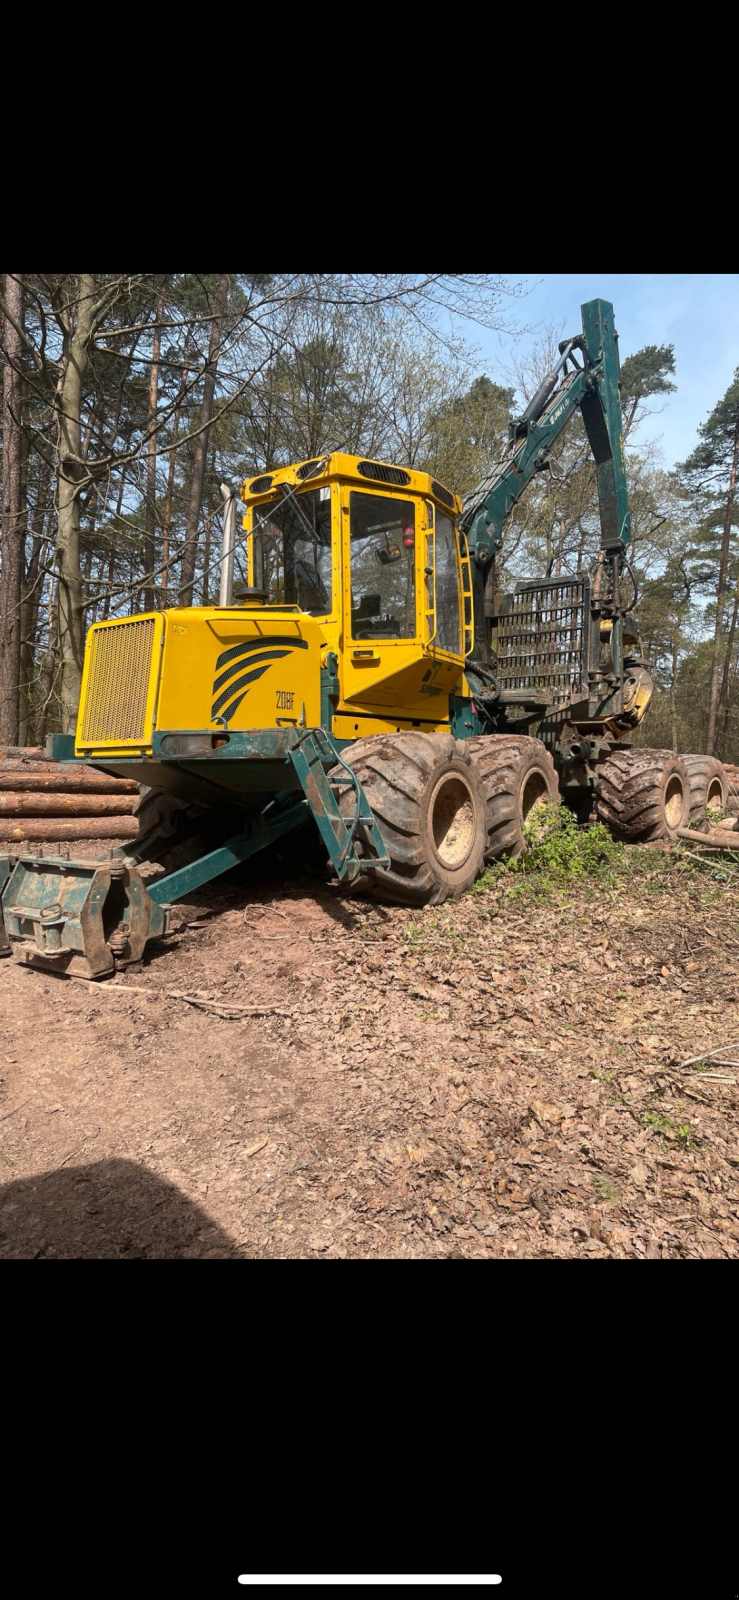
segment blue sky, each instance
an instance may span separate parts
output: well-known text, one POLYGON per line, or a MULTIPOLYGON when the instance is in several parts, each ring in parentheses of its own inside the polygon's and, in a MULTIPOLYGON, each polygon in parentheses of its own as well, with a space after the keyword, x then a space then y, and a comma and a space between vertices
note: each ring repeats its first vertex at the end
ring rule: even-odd
MULTIPOLYGON (((645 421, 641 438, 661 438, 665 466, 669 467, 689 454, 697 442, 697 428, 727 388, 739 363, 739 274, 600 274, 510 274, 511 281, 522 281, 529 292, 519 301, 507 302, 511 312, 533 328, 531 334, 522 336, 518 347, 524 349, 547 324, 565 322, 564 333, 580 331, 580 303, 599 296, 614 304, 621 359, 647 344, 675 344, 677 393, 664 398, 662 413, 645 421)), ((492 377, 505 382, 501 368, 510 358, 511 340, 477 328, 469 332, 483 354, 482 364, 492 377)))

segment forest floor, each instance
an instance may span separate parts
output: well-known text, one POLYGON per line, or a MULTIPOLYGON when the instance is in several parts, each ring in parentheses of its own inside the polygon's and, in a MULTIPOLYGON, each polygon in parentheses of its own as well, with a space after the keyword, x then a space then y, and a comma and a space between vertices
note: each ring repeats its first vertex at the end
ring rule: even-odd
POLYGON ((593 850, 583 865, 490 873, 458 903, 414 913, 342 894, 319 878, 217 883, 174 908, 173 932, 138 965, 97 986, 0 963, 0 1256, 28 1258, 739 1257, 739 879, 656 850, 634 850, 600 861, 593 850))

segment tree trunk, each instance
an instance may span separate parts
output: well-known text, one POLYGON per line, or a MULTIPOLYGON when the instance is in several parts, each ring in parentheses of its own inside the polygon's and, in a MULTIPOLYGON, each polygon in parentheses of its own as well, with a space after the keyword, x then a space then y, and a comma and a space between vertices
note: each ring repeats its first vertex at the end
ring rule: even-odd
POLYGON ((671 726, 671 738, 673 751, 677 751, 678 740, 677 727, 676 686, 678 667, 679 645, 679 636, 676 629, 672 643, 672 665, 669 695, 671 726))
POLYGON ((84 382, 89 362, 89 344, 92 333, 95 308, 95 279, 93 274, 79 274, 77 304, 73 323, 65 338, 68 354, 61 390, 59 409, 59 458, 57 558, 59 574, 58 602, 59 616, 59 644, 61 660, 61 694, 62 732, 75 732, 81 684, 84 634, 82 584, 80 568, 80 533, 79 488, 83 472, 81 444, 81 410, 84 382))
POLYGON ((706 754, 715 755, 719 704, 722 632, 728 569, 730 536, 735 498, 737 467, 739 456, 739 422, 738 418, 735 433, 726 512, 722 541, 717 598, 715 633, 710 689, 706 754))
POLYGON ((100 794, 87 791, 65 792, 53 790, 49 792, 34 791, 10 792, 0 792, 0 817, 24 818, 28 817, 117 816, 131 815, 137 802, 134 796, 109 793, 100 794))
POLYGON ((33 716, 33 704, 32 683, 39 613, 43 582, 39 577, 41 558, 50 539, 46 529, 49 512, 49 487, 51 472, 51 462, 41 459, 32 529, 32 548, 22 587, 21 628, 21 662, 19 718, 19 744, 27 744, 32 734, 33 716))
MULTIPOLYGON (((116 511, 112 530, 107 579, 107 585, 104 596, 101 620, 108 620, 111 606, 112 597, 111 592, 114 583, 116 554, 116 537, 115 528, 120 517, 122 506, 128 468, 124 465, 121 469, 121 474, 116 511)), ((127 444, 130 444, 130 438, 127 438, 127 444)))
POLYGON ((161 588, 166 591, 169 585, 169 560, 172 513, 177 441, 182 404, 187 384, 188 356, 190 337, 189 329, 184 342, 181 380, 173 417, 171 441, 169 456, 168 481, 163 522, 161 588))
POLYGON ((115 569, 115 558, 116 552, 114 541, 111 546, 108 565, 107 580, 107 585, 103 603, 102 614, 101 620, 106 621, 109 617, 111 602, 111 592, 113 585, 115 569))
POLYGON ((131 816, 105 817, 95 818, 83 817, 75 819, 47 818, 13 819, 0 819, 0 840, 20 842, 27 840, 55 841, 88 838, 124 838, 135 837, 139 831, 137 818, 131 816))
POLYGON ((88 769, 77 763, 48 762, 42 759, 23 761, 12 758, 3 759, 0 755, 0 794, 74 793, 139 795, 139 786, 132 780, 123 780, 92 769, 88 769))
POLYGON ((205 607, 208 603, 208 598, 210 581, 208 567, 209 569, 211 542, 212 512, 210 508, 206 514, 205 524, 204 567, 202 583, 202 591, 201 604, 205 607))
POLYGON ((155 432, 157 413, 159 366, 161 339, 161 323, 164 306, 164 290, 159 295, 156 310, 156 324, 154 329, 150 373, 148 419, 149 434, 147 450, 146 505, 146 532, 144 546, 145 569, 147 580, 144 592, 144 611, 153 611, 156 605, 156 595, 153 576, 156 564, 156 459, 157 437, 155 432))
POLYGON ((718 718, 724 711, 724 736, 726 732, 728 707, 729 684, 737 622, 739 615, 739 590, 738 588, 733 601, 732 615, 723 669, 719 700, 718 718))
POLYGON ((224 274, 219 278, 209 345, 208 362, 205 371, 204 384, 199 421, 200 431, 196 437, 192 477, 187 516, 179 598, 181 605, 192 605, 197 549, 198 525, 202 502, 210 423, 213 405, 222 320, 225 309, 228 289, 228 275, 224 274))
POLYGON ((59 626, 59 607, 58 602, 59 586, 52 583, 50 587, 48 632, 47 647, 42 665, 40 677, 40 694, 39 711, 35 737, 37 745, 43 746, 45 742, 49 705, 55 681, 59 626))
MULTIPOLYGON (((20 668, 21 662, 21 613, 24 530, 21 482, 22 469, 21 420, 22 395, 21 356, 21 336, 6 318, 5 327, 5 361, 3 379, 2 567, 0 571, 0 743, 16 744, 18 737, 20 668)), ((23 310, 23 292, 19 276, 7 274, 5 278, 6 305, 15 319, 22 326, 23 310)))

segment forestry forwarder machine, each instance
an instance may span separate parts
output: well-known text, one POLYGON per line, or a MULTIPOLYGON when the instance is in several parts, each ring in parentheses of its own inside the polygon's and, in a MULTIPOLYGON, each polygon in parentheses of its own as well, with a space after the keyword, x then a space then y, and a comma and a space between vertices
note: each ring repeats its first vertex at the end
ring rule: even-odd
POLYGON ((429 474, 338 453, 257 475, 243 486, 248 575, 234 593, 235 495, 227 489, 219 605, 173 609, 94 625, 88 631, 77 734, 50 736, 49 756, 86 764, 145 786, 138 810, 139 835, 105 857, 90 860, 24 855, 0 859, 5 948, 32 966, 99 978, 140 957, 148 939, 166 932, 171 904, 312 819, 338 879, 411 907, 437 902, 467 890, 487 862, 524 851, 524 822, 536 806, 559 793, 583 822, 594 815, 625 841, 672 837, 705 804, 726 802, 726 781, 718 761, 630 746, 629 737, 650 704, 651 684, 632 614, 637 589, 627 562, 630 526, 623 448, 617 339, 611 304, 596 299, 582 307, 582 333, 561 342, 559 359, 511 430, 503 460, 464 503, 429 474), (550 448, 579 409, 596 464, 601 532, 596 570, 518 584, 515 593, 497 594, 495 569, 506 520, 534 474, 548 469, 550 448), (164 875, 144 881, 142 862, 163 864, 164 875))

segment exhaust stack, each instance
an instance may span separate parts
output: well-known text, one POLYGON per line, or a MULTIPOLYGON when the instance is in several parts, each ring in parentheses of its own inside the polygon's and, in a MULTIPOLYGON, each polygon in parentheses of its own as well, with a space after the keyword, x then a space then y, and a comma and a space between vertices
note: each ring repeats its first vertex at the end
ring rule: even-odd
POLYGON ((225 503, 223 527, 220 580, 219 605, 223 607, 233 606, 234 560, 236 529, 236 491, 227 485, 221 483, 220 488, 221 496, 225 503))

